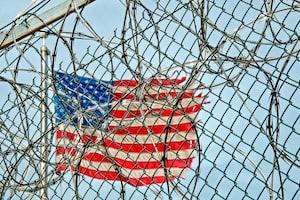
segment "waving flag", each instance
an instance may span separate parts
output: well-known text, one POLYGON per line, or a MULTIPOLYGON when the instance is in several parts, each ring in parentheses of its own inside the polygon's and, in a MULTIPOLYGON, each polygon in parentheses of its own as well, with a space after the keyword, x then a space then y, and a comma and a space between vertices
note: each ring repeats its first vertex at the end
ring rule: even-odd
POLYGON ((58 125, 56 132, 57 145, 56 154, 57 168, 58 172, 69 170, 102 180, 119 180, 135 186, 142 186, 161 183, 185 176, 186 172, 191 166, 198 144, 194 121, 201 108, 204 98, 194 89, 183 90, 182 86, 186 78, 176 79, 152 79, 145 83, 140 83, 134 80, 108 81, 98 81, 88 78, 56 72, 55 84, 56 94, 54 98, 56 118, 58 125))

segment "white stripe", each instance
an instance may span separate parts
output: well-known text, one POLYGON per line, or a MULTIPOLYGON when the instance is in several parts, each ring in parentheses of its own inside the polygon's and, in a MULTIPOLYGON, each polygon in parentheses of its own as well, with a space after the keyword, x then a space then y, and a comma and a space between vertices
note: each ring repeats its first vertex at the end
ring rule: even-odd
MULTIPOLYGON (((137 162, 159 161, 163 158, 164 152, 148 152, 150 153, 144 152, 143 153, 137 152, 128 152, 120 151, 120 150, 108 147, 99 146, 98 144, 85 148, 82 143, 75 144, 71 142, 67 145, 65 141, 64 143, 58 144, 62 146, 75 148, 77 149, 77 153, 75 157, 79 156, 80 157, 82 153, 86 154, 87 153, 99 153, 103 155, 107 155, 111 158, 116 158, 128 161, 137 162)), ((166 157, 168 160, 181 159, 187 159, 191 157, 195 152, 195 150, 193 149, 189 149, 185 150, 177 150, 167 151, 166 153, 166 157)))
MULTIPOLYGON (((112 142, 124 144, 140 144, 142 145, 147 144, 151 144, 164 143, 165 141, 165 134, 150 135, 115 135, 111 134, 105 138, 108 139, 112 141, 112 142)), ((166 142, 182 142, 188 140, 197 140, 197 137, 195 132, 190 132, 188 133, 184 132, 180 132, 178 133, 168 133, 166 142)), ((73 141, 71 141, 66 138, 59 139, 57 140, 57 144, 63 146, 67 146, 67 145, 76 147, 77 144, 82 143, 79 139, 79 137, 75 137, 77 138, 73 141)), ((97 136, 97 140, 96 143, 97 143, 101 142, 102 138, 101 138, 97 136)))
POLYGON ((128 127, 140 127, 138 126, 144 127, 156 125, 162 125, 171 124, 169 125, 178 124, 189 123, 196 118, 196 117, 198 113, 191 113, 181 116, 151 116, 147 116, 136 118, 124 118, 117 119, 113 118, 109 118, 109 126, 118 127, 123 127, 121 126, 128 127))
MULTIPOLYGON (((97 162, 85 160, 81 160, 80 165, 82 167, 84 167, 93 170, 100 171, 117 172, 116 167, 119 171, 121 175, 127 178, 133 178, 137 179, 145 177, 164 176, 165 176, 165 172, 163 168, 151 169, 127 169, 111 163, 103 162, 97 162)), ((168 176, 181 177, 185 176, 186 170, 189 168, 176 168, 170 167, 172 168, 167 168, 167 172, 168 176)), ((71 165, 75 167, 78 164, 79 160, 77 159, 78 160, 73 159, 71 165)), ((57 156, 60 160, 64 160, 64 157, 60 155, 61 156, 57 156)))
MULTIPOLYGON (((61 131, 65 131, 73 133, 76 135, 75 139, 72 143, 78 144, 80 137, 80 135, 89 135, 96 136, 97 138, 96 142, 100 142, 103 138, 104 137, 113 141, 114 142, 125 144, 132 144, 136 143, 137 144, 154 143, 163 142, 165 141, 166 133, 157 134, 137 135, 128 134, 124 135, 117 135, 112 133, 101 131, 95 131, 95 129, 89 128, 78 132, 74 127, 70 126, 62 128, 64 127, 59 128, 61 131)), ((192 130, 188 132, 180 131, 182 132, 171 132, 167 133, 167 142, 178 142, 188 140, 197 140, 197 136, 195 131, 192 130)), ((63 144, 64 140, 59 143, 63 144)), ((69 143, 69 140, 65 142, 69 143)))
MULTIPOLYGON (((114 142, 125 144, 140 144, 153 143, 155 144, 161 142, 165 142, 166 133, 161 133, 163 134, 159 134, 139 135, 129 135, 131 134, 125 135, 118 135, 110 134, 107 138, 113 141, 114 142)), ((171 133, 171 132, 167 134, 167 138, 166 142, 180 142, 188 140, 197 140, 197 136, 195 131, 192 131, 188 132, 177 132, 171 133)))
MULTIPOLYGON (((166 86, 160 85, 162 86, 147 86, 142 90, 146 96, 148 94, 155 95, 160 93, 164 93, 175 92, 179 93, 183 91, 191 92, 195 92, 196 90, 196 88, 194 87, 184 88, 181 86, 176 86, 172 85, 170 86, 166 86)), ((120 86, 115 86, 113 89, 113 93, 122 93, 127 94, 137 90, 137 89, 142 87, 137 86, 132 87, 120 86)))
POLYGON ((68 163, 68 161, 70 161, 74 159, 74 156, 72 156, 68 154, 59 154, 61 155, 56 155, 55 157, 55 161, 57 164, 62 163, 68 163))
MULTIPOLYGON (((118 167, 120 168, 118 168, 121 173, 121 175, 127 178, 135 178, 137 179, 145 177, 164 176, 165 176, 165 174, 164 169, 160 168, 156 169, 129 169, 118 167)), ((99 171, 99 170, 116 172, 114 165, 109 163, 104 163, 106 164, 99 162, 93 162, 85 160, 81 161, 81 166, 86 167, 86 168, 99 171)), ((183 171, 185 171, 185 169, 181 168, 168 168, 167 171, 168 176, 181 177, 180 175, 183 175, 183 171)))
POLYGON ((174 109, 174 107, 177 103, 178 107, 176 108, 180 109, 189 107, 201 104, 205 101, 203 97, 195 97, 193 98, 186 98, 179 101, 179 103, 178 104, 178 99, 173 99, 161 101, 145 101, 147 102, 135 101, 126 100, 120 101, 113 101, 112 104, 112 109, 115 110, 127 110, 129 114, 131 110, 132 111, 141 110, 160 109, 174 109))

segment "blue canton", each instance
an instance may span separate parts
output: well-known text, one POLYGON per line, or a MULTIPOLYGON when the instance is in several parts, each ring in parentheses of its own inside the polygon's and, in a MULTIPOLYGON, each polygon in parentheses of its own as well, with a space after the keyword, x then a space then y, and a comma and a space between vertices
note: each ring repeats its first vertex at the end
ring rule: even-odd
POLYGON ((56 120, 57 123, 69 123, 73 125, 89 126, 98 127, 102 126, 103 122, 108 116, 109 112, 111 108, 111 100, 113 96, 112 91, 113 81, 97 81, 93 79, 79 76, 75 75, 65 74, 60 72, 56 72, 56 79, 55 83, 56 93, 54 97, 56 120))

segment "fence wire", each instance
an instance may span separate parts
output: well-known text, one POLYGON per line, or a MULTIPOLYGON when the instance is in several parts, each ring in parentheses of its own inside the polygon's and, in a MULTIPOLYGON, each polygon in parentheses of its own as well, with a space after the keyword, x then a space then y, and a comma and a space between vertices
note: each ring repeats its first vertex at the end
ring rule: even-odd
MULTIPOLYGON (((75 7, 73 12, 20 40, 16 40, 10 45, 0 50, 0 157, 0 195, 1 199, 177 199, 300 199, 299 187, 300 179, 299 143, 300 139, 300 107, 299 36, 300 2, 291 0, 245 1, 241 0, 131 1, 98 1, 81 8, 75 7), (56 72, 66 73, 71 78, 69 82, 76 81, 78 76, 90 78, 96 81, 136 80, 138 86, 125 94, 147 95, 146 87, 159 91, 164 89, 163 85, 149 86, 152 79, 174 79, 187 78, 181 86, 172 86, 171 90, 180 90, 173 99, 183 103, 182 94, 189 91, 189 87, 197 87, 198 94, 205 96, 206 100, 201 103, 201 110, 190 121, 195 129, 191 130, 186 133, 195 132, 197 137, 192 153, 193 161, 191 165, 186 167, 186 175, 163 183, 134 187, 126 181, 96 179, 71 170, 57 172, 57 150, 59 145, 56 130, 62 124, 55 111, 54 96, 59 96, 56 72), (43 39, 47 48, 48 60, 41 59, 43 39), (45 64, 47 70, 41 71, 41 63, 45 64), (46 192, 46 198, 42 191, 46 192)), ((36 0, 23 10, 13 22, 0 29, 0 33, 15 35, 12 28, 24 24, 61 2, 54 0, 36 0)), ((90 126, 91 132, 97 131, 103 122, 95 117, 96 113, 85 109, 78 102, 68 99, 64 103, 87 117, 95 119, 98 126, 90 126)), ((163 166, 166 176, 170 173, 164 166, 165 153, 161 153, 163 166)), ((64 122, 70 124, 75 114, 71 113, 64 122)), ((166 98, 164 106, 177 110, 166 98)), ((156 117, 158 121, 164 119, 160 110, 156 117)), ((133 120, 147 126, 143 120, 138 117, 133 120)), ((146 141, 138 141, 134 144, 145 145, 146 141)), ((180 158, 180 146, 175 156, 180 158)), ((141 109, 145 103, 141 102, 137 109, 141 109)), ((173 115, 165 123, 170 125, 173 115)), ((152 176, 145 170, 143 176, 152 176)), ((194 96, 190 103, 197 103, 194 96)), ((67 157, 69 164, 74 158, 67 157)), ((124 120, 118 123, 123 126, 124 120)), ((75 94, 79 95, 75 87, 75 94)), ((133 135, 126 135, 127 139, 133 135)))

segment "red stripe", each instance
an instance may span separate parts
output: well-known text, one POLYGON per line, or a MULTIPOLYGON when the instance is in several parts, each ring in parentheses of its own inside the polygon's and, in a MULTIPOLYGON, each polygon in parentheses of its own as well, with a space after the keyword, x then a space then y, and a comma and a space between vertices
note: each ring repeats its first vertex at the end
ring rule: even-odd
MULTIPOLYGON (((131 134, 139 134, 143 135, 152 134, 161 134, 165 133, 167 129, 167 125, 153 125, 155 126, 143 127, 126 127, 122 128, 115 126, 110 126, 109 128, 113 133, 114 134, 120 135, 131 134)), ((195 130, 192 123, 184 123, 186 124, 171 125, 170 130, 169 128, 168 133, 187 132, 191 132, 195 131, 195 130)), ((68 139, 72 141, 74 141, 77 135, 78 134, 65 131, 63 136, 61 129, 56 131, 57 135, 57 139, 67 138, 68 139)), ((96 135, 90 136, 90 134, 83 134, 82 138, 88 138, 92 137, 94 139, 90 140, 86 140, 91 142, 96 143, 97 141, 97 137, 96 135)))
MULTIPOLYGON (((181 99, 188 98, 198 97, 200 95, 196 96, 195 95, 195 91, 190 91, 192 92, 185 92, 181 94, 181 92, 167 92, 156 94, 152 94, 144 95, 143 97, 147 100, 165 100, 169 97, 175 98, 179 98, 180 97, 181 99)), ((113 101, 118 101, 122 99, 133 100, 135 100, 136 101, 140 99, 135 95, 133 94, 128 94, 116 92, 117 93, 114 93, 113 101)))
POLYGON ((57 164, 56 169, 57 172, 61 172, 67 170, 69 165, 65 163, 63 164, 59 164, 61 163, 57 164))
POLYGON ((76 148, 70 147, 66 147, 58 146, 56 149, 56 155, 67 154, 72 155, 70 156, 74 156, 75 155, 77 151, 76 148))
MULTIPOLYGON (((161 152, 165 150, 175 150, 182 149, 180 150, 187 149, 192 149, 196 147, 197 145, 197 140, 172 141, 165 144, 164 142, 156 143, 135 144, 125 143, 118 143, 106 138, 107 139, 103 139, 102 144, 104 147, 108 147, 116 149, 119 149, 128 152, 137 152, 135 153, 142 152, 154 152, 156 151, 161 152)), ((96 144, 98 139, 96 135, 91 136, 91 135, 86 134, 82 136, 82 138, 81 142, 85 144, 89 142, 96 144), (93 140, 89 139, 82 139, 85 138, 93 138, 93 140)), ((57 155, 65 153, 70 153, 68 154, 74 155, 74 152, 71 151, 72 147, 68 147, 68 149, 63 149, 62 150, 60 146, 57 149, 57 155)), ((64 138, 66 138, 70 140, 70 138, 66 137, 64 138)), ((173 136, 168 136, 171 137, 173 136)))
POLYGON ((132 118, 150 114, 158 114, 161 116, 179 116, 185 114, 193 113, 198 112, 201 110, 202 105, 201 104, 197 104, 199 105, 196 105, 184 108, 179 108, 175 111, 172 109, 163 109, 163 110, 160 108, 146 110, 140 111, 142 110, 112 110, 110 114, 112 117, 117 118, 132 118))
MULTIPOLYGON (((108 180, 121 180, 121 177, 119 173, 118 172, 108 171, 101 171, 90 169, 89 169, 85 167, 80 166, 78 170, 79 172, 83 174, 97 179, 108 180)), ((77 170, 72 170, 75 171, 77 170)))
POLYGON ((186 79, 186 77, 183 77, 179 79, 153 79, 150 81, 150 85, 154 86, 157 85, 169 86, 170 85, 178 85, 185 81, 186 79))
POLYGON ((181 132, 181 131, 186 132, 193 131, 194 129, 194 125, 191 123, 186 123, 182 124, 178 124, 166 125, 168 124, 162 125, 156 125, 144 127, 145 126, 139 126, 135 127, 131 126, 127 127, 113 126, 109 126, 108 128, 111 133, 118 135, 125 135, 129 134, 138 135, 157 134, 161 134, 166 132, 168 129, 168 133, 181 132))
MULTIPOLYGON (((112 181, 117 180, 125 182, 136 187, 139 186, 144 186, 152 184, 158 184, 165 183, 168 179, 168 181, 172 181, 176 178, 172 176, 167 177, 165 176, 143 177, 136 179, 138 178, 130 178, 121 176, 118 172, 110 171, 102 171, 90 169, 80 166, 77 171, 75 167, 71 167, 71 171, 76 171, 80 173, 96 179, 106 180, 110 180, 112 181)), ((57 172, 61 172, 65 171, 65 169, 57 167, 56 170, 57 172)))
POLYGON ((59 130, 56 130, 56 138, 57 138, 59 139, 63 137, 63 131, 59 130))
MULTIPOLYGON (((92 161, 103 162, 108 163, 112 163, 110 159, 109 159, 103 155, 98 153, 92 152, 90 153, 86 153, 82 158, 82 159, 92 161)), ((110 158, 113 159, 114 161, 114 158, 110 158)))
POLYGON ((86 135, 83 135, 81 139, 84 144, 90 143, 94 143, 94 145, 97 141, 97 136, 95 135, 90 135, 84 134, 86 135))
MULTIPOLYGON (((122 168, 131 169, 155 169, 162 168, 163 166, 163 161, 132 161, 128 159, 126 160, 118 158, 111 158, 109 159, 100 153, 90 152, 82 156, 82 159, 85 160, 102 163, 112 163, 112 161, 118 166, 122 168)), ((178 159, 169 159, 165 161, 165 163, 167 168, 186 168, 191 166, 193 159, 193 157, 185 159, 176 158, 178 159)), ((72 148, 74 149, 72 150, 76 152, 76 148, 72 148)), ((63 148, 65 147, 60 147, 63 148)))
POLYGON ((116 87, 120 86, 129 87, 136 87, 138 84, 139 83, 135 80, 115 80, 114 82, 114 86, 116 87))
MULTIPOLYGON (((163 161, 132 161, 129 159, 125 160, 118 158, 111 158, 117 166, 121 167, 122 168, 139 170, 137 169, 155 169, 162 168, 163 166, 163 161)), ((193 159, 193 157, 186 159, 179 159, 181 158, 173 159, 169 159, 165 161, 166 167, 169 168, 186 168, 191 166, 193 159)), ((103 155, 98 153, 86 153, 82 158, 82 159, 90 161, 99 162, 103 162, 112 163, 111 160, 110 160, 103 155)))
POLYGON ((121 150, 127 152, 142 153, 149 152, 149 153, 158 151, 159 152, 164 152, 165 148, 168 151, 184 150, 196 148, 197 144, 197 140, 190 140, 171 142, 166 143, 166 144, 162 142, 158 143, 154 143, 136 144, 128 144, 113 142, 112 140, 108 139, 104 139, 103 142, 103 146, 121 150))
POLYGON ((152 184, 158 184, 166 182, 167 180, 172 181, 176 178, 175 177, 171 177, 167 178, 164 176, 144 177, 138 178, 140 179, 133 178, 129 178, 121 176, 120 174, 116 172, 104 171, 98 171, 90 169, 83 167, 79 167, 79 172, 86 175, 97 179, 110 180, 118 180, 123 181, 131 185, 136 186, 144 186, 152 184))
MULTIPOLYGON (((149 85, 162 85, 166 86, 171 85, 178 85, 186 80, 186 77, 183 77, 179 79, 151 79, 149 85)), ((132 87, 134 87, 138 86, 138 82, 135 80, 120 80, 122 81, 117 80, 115 81, 114 82, 114 86, 132 87)))
POLYGON ((77 136, 77 134, 66 131, 57 130, 56 133, 56 138, 59 139, 66 138, 72 141, 74 141, 76 136, 77 136))
POLYGON ((68 170, 69 168, 69 166, 72 171, 77 171, 85 175, 95 178, 105 180, 120 180, 120 176, 117 172, 109 171, 101 171, 97 170, 89 169, 85 167, 80 166, 79 169, 80 170, 76 170, 76 167, 72 166, 70 167, 69 165, 65 164, 59 164, 56 168, 56 172, 62 172, 68 170))
MULTIPOLYGON (((69 132, 68 131, 64 131, 64 132, 60 130, 57 130, 56 133, 57 140, 58 139, 66 138, 72 141, 75 141, 76 137, 79 136, 78 134, 69 132)), ((90 142, 92 143, 96 143, 97 141, 97 136, 95 135, 85 134, 81 136, 81 142, 85 144, 90 142)))
POLYGON ((144 186, 152 184, 158 184, 166 182, 167 180, 172 181, 176 178, 175 177, 171 177, 167 178, 164 176, 144 177, 142 177, 138 179, 134 178, 130 178, 121 176, 118 172, 104 171, 99 171, 83 167, 79 167, 79 172, 86 175, 97 179, 108 180, 118 180, 123 181, 131 185, 136 186, 144 186))
POLYGON ((63 138, 64 137, 69 139, 70 140, 74 141, 76 136, 76 134, 66 131, 58 130, 56 132, 56 138, 59 139, 63 138))

